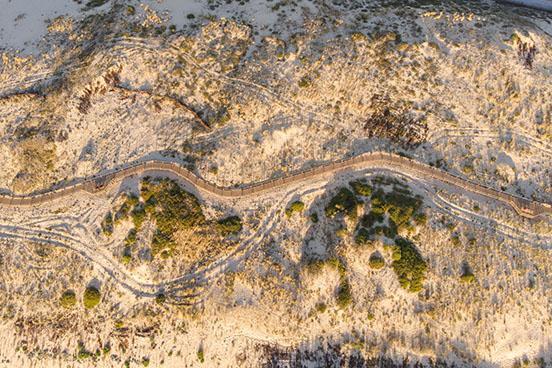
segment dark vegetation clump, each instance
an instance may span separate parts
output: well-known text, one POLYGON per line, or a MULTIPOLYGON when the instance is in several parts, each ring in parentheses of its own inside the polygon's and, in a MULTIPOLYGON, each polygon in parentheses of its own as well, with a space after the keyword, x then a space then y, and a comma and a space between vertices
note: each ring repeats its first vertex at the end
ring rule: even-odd
POLYGON ((107 3, 110 0, 91 0, 86 3, 86 9, 91 9, 97 7, 99 7, 107 3))
POLYGON ((101 224, 101 228, 103 233, 107 236, 108 236, 112 235, 113 231, 113 216, 111 212, 108 212, 104 218, 101 224))
POLYGON ((415 225, 424 225, 427 221, 427 216, 421 211, 423 202, 421 196, 413 195, 408 188, 404 187, 401 183, 381 177, 375 177, 374 182, 378 184, 393 185, 393 190, 387 193, 381 188, 374 190, 371 195, 370 204, 370 211, 360 219, 358 227, 357 234, 355 238, 358 245, 365 244, 376 236, 384 236, 392 240, 404 229, 412 229, 415 225))
POLYGON ((326 216, 330 218, 334 218, 338 214, 347 216, 353 219, 356 215, 356 207, 358 202, 356 197, 349 189, 345 188, 341 188, 335 196, 333 197, 325 208, 325 212, 326 216))
POLYGON ((385 266, 385 262, 384 258, 378 253, 376 252, 372 254, 369 259, 369 266, 374 269, 380 269, 384 267, 385 266))
POLYGON ((243 225, 240 217, 236 216, 232 216, 225 218, 218 221, 216 226, 218 230, 222 236, 233 235, 239 233, 242 229, 243 225))
POLYGON ((392 267, 398 278, 401 286, 406 290, 412 292, 417 292, 422 289, 425 278, 425 273, 427 269, 427 264, 418 251, 413 243, 407 239, 401 238, 397 238, 395 241, 395 247, 394 251, 401 254, 393 257, 395 259, 392 264, 392 267))
POLYGON ((422 117, 417 117, 410 113, 407 107, 394 103, 386 96, 378 95, 374 95, 371 102, 371 107, 373 112, 367 119, 364 128, 369 137, 386 138, 393 142, 408 148, 416 147, 426 140, 428 133, 428 128, 427 121, 422 117))

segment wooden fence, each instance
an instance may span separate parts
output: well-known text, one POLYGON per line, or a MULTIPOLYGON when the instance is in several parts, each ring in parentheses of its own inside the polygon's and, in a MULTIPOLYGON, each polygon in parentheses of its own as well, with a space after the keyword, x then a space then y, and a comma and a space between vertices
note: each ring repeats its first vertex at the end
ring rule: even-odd
POLYGON ((494 189, 474 182, 409 158, 390 153, 380 152, 367 153, 325 164, 283 177, 250 184, 239 188, 229 188, 219 187, 201 178, 177 163, 154 160, 130 163, 119 168, 100 175, 95 175, 72 184, 40 194, 26 195, 0 195, 0 204, 12 206, 34 206, 53 201, 62 197, 70 195, 79 191, 96 192, 103 190, 110 182, 122 179, 132 175, 138 175, 150 171, 160 171, 171 172, 199 189, 221 197, 240 197, 254 195, 294 183, 357 166, 380 168, 401 172, 409 172, 423 178, 435 179, 460 188, 507 204, 514 208, 519 215, 531 218, 538 216, 552 213, 552 204, 534 201, 494 189))

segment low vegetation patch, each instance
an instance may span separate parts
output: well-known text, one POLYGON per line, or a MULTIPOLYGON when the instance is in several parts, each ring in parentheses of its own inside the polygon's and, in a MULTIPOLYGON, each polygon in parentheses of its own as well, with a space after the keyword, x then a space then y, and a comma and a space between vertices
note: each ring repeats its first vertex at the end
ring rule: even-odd
POLYGON ((242 229, 243 225, 240 217, 236 216, 232 216, 222 219, 217 222, 217 228, 219 232, 222 236, 232 235, 238 234, 242 229))

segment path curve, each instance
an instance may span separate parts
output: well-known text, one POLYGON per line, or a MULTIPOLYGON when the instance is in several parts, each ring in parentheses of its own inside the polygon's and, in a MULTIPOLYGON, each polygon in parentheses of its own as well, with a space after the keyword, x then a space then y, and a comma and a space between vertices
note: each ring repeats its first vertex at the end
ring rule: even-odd
POLYGON ((255 195, 321 175, 333 173, 356 166, 390 169, 407 172, 412 172, 425 178, 434 179, 457 187, 463 190, 475 193, 509 205, 521 216, 528 218, 534 218, 538 216, 552 215, 552 204, 534 201, 488 187, 409 158, 390 153, 380 152, 372 152, 328 163, 283 177, 250 184, 235 188, 223 188, 209 182, 176 163, 157 160, 150 160, 130 163, 101 175, 95 175, 40 194, 28 195, 0 195, 0 205, 17 206, 34 206, 53 201, 80 191, 95 193, 104 189, 110 182, 148 171, 165 171, 174 173, 198 189, 220 197, 235 198, 255 195))

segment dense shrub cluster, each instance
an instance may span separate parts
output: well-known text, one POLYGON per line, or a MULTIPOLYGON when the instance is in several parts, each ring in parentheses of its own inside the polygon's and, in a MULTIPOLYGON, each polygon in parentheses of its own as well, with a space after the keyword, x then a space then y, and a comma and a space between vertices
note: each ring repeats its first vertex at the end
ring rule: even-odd
MULTIPOLYGON (((387 193, 380 188, 372 192, 370 203, 370 211, 361 218, 355 240, 356 244, 362 245, 367 243, 376 236, 384 236, 390 239, 395 239, 400 232, 404 229, 412 229, 414 225, 424 225, 427 221, 427 217, 421 210, 423 202, 421 196, 413 196, 409 190, 403 187, 399 183, 394 183, 393 190, 387 193)), ((383 177, 378 181, 386 181, 383 177)))
POLYGON ((157 229, 152 240, 152 256, 160 255, 162 258, 166 258, 173 254, 176 247, 176 243, 174 239, 174 235, 177 231, 204 224, 205 220, 199 201, 195 196, 182 189, 174 180, 166 179, 162 179, 154 181, 150 178, 146 178, 142 181, 141 190, 141 196, 144 201, 144 217, 147 213, 156 221, 157 229))
POLYGON ((343 214, 353 219, 356 215, 356 207, 358 202, 355 196, 349 189, 345 188, 341 188, 335 196, 333 197, 325 208, 325 213, 327 217, 332 218, 339 214, 343 214))
POLYGON ((358 181, 353 181, 349 183, 355 194, 368 197, 371 196, 373 190, 371 186, 360 180, 356 180, 358 181))
POLYGON ((425 273, 427 269, 427 264, 415 247, 413 243, 406 239, 400 238, 395 239, 395 247, 394 251, 401 255, 393 255, 394 260, 392 264, 393 269, 397 276, 402 287, 411 292, 417 292, 421 290, 425 279, 425 273))

